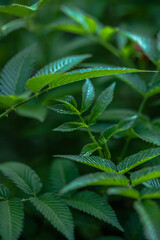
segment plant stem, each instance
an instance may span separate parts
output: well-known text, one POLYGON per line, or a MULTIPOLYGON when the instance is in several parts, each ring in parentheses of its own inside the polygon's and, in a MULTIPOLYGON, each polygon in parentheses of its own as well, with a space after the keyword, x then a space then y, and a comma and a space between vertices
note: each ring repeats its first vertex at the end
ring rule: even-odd
POLYGON ((138 110, 138 115, 140 115, 142 113, 143 109, 148 97, 145 95, 144 96, 138 110))
POLYGON ((106 158, 110 160, 111 158, 111 154, 107 145, 107 143, 106 143, 103 145, 104 149, 104 153, 106 158))
POLYGON ((46 89, 42 91, 39 93, 35 94, 27 99, 22 101, 23 102, 20 102, 7 109, 6 111, 1 114, 0 115, 0 119, 6 116, 8 117, 8 114, 11 112, 17 110, 15 109, 22 105, 37 97, 43 93, 48 91, 48 89, 46 89))
POLYGON ((123 148, 121 152, 120 157, 120 158, 118 159, 123 160, 124 157, 126 152, 131 139, 132 138, 127 138, 123 148))
POLYGON ((99 155, 104 158, 104 156, 102 152, 101 148, 99 144, 96 140, 94 136, 90 130, 88 125, 86 123, 80 113, 79 115, 79 119, 80 117, 81 122, 87 126, 86 129, 90 137, 93 142, 98 148, 99 155))

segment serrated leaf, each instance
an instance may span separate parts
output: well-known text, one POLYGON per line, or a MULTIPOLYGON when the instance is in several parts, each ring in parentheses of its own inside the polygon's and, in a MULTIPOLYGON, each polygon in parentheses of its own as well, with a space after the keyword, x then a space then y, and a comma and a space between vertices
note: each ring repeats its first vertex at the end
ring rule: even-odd
POLYGON ((7 187, 6 187, 2 184, 0 184, 0 200, 8 199, 9 195, 10 195, 10 193, 7 187))
POLYGON ((61 189, 60 194, 63 194, 69 191, 80 188, 88 186, 101 185, 105 186, 109 185, 110 186, 114 185, 119 186, 128 186, 129 180, 124 176, 114 172, 96 172, 98 173, 89 174, 82 176, 76 179, 61 189))
POLYGON ((106 108, 111 102, 113 98, 114 89, 115 87, 115 83, 114 83, 111 85, 102 92, 98 98, 91 112, 89 120, 89 124, 91 124, 95 123, 98 118, 103 112, 106 108))
POLYGON ((38 71, 35 75, 36 76, 46 75, 55 73, 60 72, 58 73, 63 73, 69 70, 79 63, 86 59, 87 58, 88 58, 92 55, 86 54, 82 55, 69 56, 65 57, 59 60, 57 60, 47 65, 38 71))
POLYGON ((160 179, 154 179, 143 183, 143 185, 144 185, 148 188, 150 188, 155 189, 160 188, 160 179))
POLYGON ((99 149, 101 148, 99 147, 94 143, 89 143, 91 144, 86 144, 82 149, 80 155, 82 156, 89 157, 89 156, 93 154, 91 153, 93 153, 99 149))
POLYGON ((37 3, 31 6, 27 6, 14 3, 13 4, 5 6, 0 5, 2 6, 0 6, 0 11, 1 13, 5 13, 20 17, 25 17, 25 16, 33 14, 37 9, 38 5, 37 3))
POLYGON ((70 182, 79 176, 77 166, 76 168, 75 163, 68 160, 60 159, 55 159, 52 164, 51 166, 49 180, 50 178, 50 186, 49 186, 51 190, 52 191, 56 193, 63 187, 70 182), (72 172, 71 170, 72 168, 72 172))
POLYGON ((24 164, 16 162, 8 162, 6 163, 0 164, 0 171, 8 178, 19 188, 26 193, 30 195, 34 195, 39 192, 42 186, 42 185, 38 176, 30 167, 24 164))
POLYGON ((95 217, 116 227, 120 230, 122 231, 123 230, 118 221, 114 211, 105 199, 101 197, 97 194, 93 192, 89 191, 83 191, 79 193, 78 193, 73 197, 70 199, 66 200, 67 204, 72 207, 79 210, 87 213, 95 217))
POLYGON ((155 145, 160 146, 160 138, 159 133, 152 128, 152 126, 145 125, 147 124, 145 123, 141 123, 143 124, 138 124, 134 129, 134 131, 137 136, 138 137, 144 141, 155 144, 155 145))
POLYGON ((100 138, 103 142, 107 142, 114 134, 125 131, 126 130, 127 130, 132 127, 137 117, 138 116, 134 116, 127 118, 119 122, 118 124, 111 126, 102 133, 100 138))
POLYGON ((61 86, 66 84, 71 83, 89 78, 99 77, 102 76, 113 75, 123 73, 143 72, 155 72, 157 71, 141 70, 134 69, 128 68, 112 67, 96 67, 94 68, 87 68, 69 72, 70 73, 59 73, 39 76, 30 78, 27 82, 26 87, 27 89, 31 89, 34 92, 39 92, 41 89, 49 84, 50 84, 50 89, 53 88, 61 86))
POLYGON ((35 50, 35 45, 33 45, 29 47, 20 52, 16 55, 7 63, 2 71, 0 85, 0 90, 2 95, 18 95, 24 92, 24 90, 26 82, 30 76, 32 71, 33 65, 34 64, 36 51, 35 50))
POLYGON ((104 159, 100 157, 96 156, 92 156, 88 157, 88 156, 70 155, 56 155, 55 157, 63 158, 66 159, 81 163, 88 165, 101 170, 108 172, 116 172, 116 167, 114 163, 112 161, 104 159))
POLYGON ((160 211, 159 206, 156 204, 157 203, 150 200, 146 200, 142 202, 138 201, 134 203, 134 207, 138 214, 142 223, 144 230, 144 232, 146 239, 151 240, 159 240, 160 232, 160 211))
POLYGON ((35 207, 51 224, 67 238, 67 239, 72 240, 74 239, 74 228, 72 216, 70 211, 65 202, 59 197, 53 193, 46 193, 37 198, 30 198, 30 200, 35 207))
POLYGON ((86 81, 84 85, 83 84, 82 95, 82 100, 81 113, 85 112, 90 106, 91 105, 93 100, 94 100, 95 94, 94 88, 90 80, 88 79, 86 79, 86 81))
POLYGON ((160 199, 160 189, 156 188, 155 189, 153 188, 154 189, 148 188, 143 188, 141 191, 140 195, 141 199, 160 199))
POLYGON ((62 114, 77 115, 78 115, 78 112, 75 107, 71 105, 61 104, 56 104, 52 106, 48 106, 48 108, 58 113, 62 114))
POLYGON ((140 198, 139 197, 139 192, 135 189, 127 187, 111 187, 113 188, 110 188, 107 190, 107 194, 112 195, 118 195, 131 198, 136 199, 140 198))
POLYGON ((59 99, 55 100, 61 103, 61 104, 50 106, 48 107, 51 109, 57 112, 58 113, 64 114, 79 115, 79 111, 77 109, 77 103, 75 99, 73 98, 75 97, 73 97, 69 95, 70 96, 65 96, 65 97, 61 99, 59 99))
POLYGON ((122 162, 119 163, 118 167, 117 167, 119 172, 122 174, 123 174, 136 167, 139 165, 143 164, 143 163, 148 161, 160 155, 160 148, 152 148, 142 151, 139 152, 135 154, 125 158, 122 162))
POLYGON ((66 123, 65 123, 54 129, 53 129, 54 131, 67 132, 71 132, 77 130, 81 128, 87 128, 87 125, 84 124, 79 122, 68 122, 66 123))
POLYGON ((15 240, 19 239, 21 233, 23 228, 23 222, 24 218, 23 205, 20 199, 10 199, 12 200, 2 201, 0 203, 0 236, 1 236, 3 240, 15 240))
POLYGON ((157 50, 155 42, 152 39, 142 36, 139 35, 134 33, 124 31, 120 31, 120 32, 133 41, 141 47, 141 48, 148 57, 153 63, 157 64, 157 63, 159 59, 158 48, 157 50))
POLYGON ((147 90, 147 85, 145 81, 137 74, 133 73, 134 74, 120 74, 116 75, 116 77, 127 84, 133 88, 138 92, 143 95, 144 95, 144 94, 147 90))
POLYGON ((147 167, 140 170, 136 171, 132 173, 131 174, 131 182, 133 186, 136 185, 140 184, 146 181, 160 177, 160 166, 154 166, 152 167, 147 167))

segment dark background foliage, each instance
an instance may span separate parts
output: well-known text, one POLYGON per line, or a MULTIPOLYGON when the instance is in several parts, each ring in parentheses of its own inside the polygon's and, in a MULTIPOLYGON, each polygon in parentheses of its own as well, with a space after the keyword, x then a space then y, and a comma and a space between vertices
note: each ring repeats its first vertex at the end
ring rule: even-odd
MULTIPOLYGON (((37 59, 34 72, 51 61, 70 55, 88 53, 92 54, 91 62, 121 66, 125 66, 122 62, 102 47, 88 40, 84 37, 68 33, 56 31, 44 31, 39 24, 52 24, 62 17, 65 17, 60 7, 65 4, 79 8, 97 19, 104 24, 117 27, 151 37, 155 38, 158 34, 160 23, 159 13, 160 7, 159 1, 133 0, 103 0, 99 1, 95 0, 52 0, 41 9, 40 9, 34 20, 35 25, 28 25, 28 29, 21 29, 11 33, 4 38, 0 38, 0 71, 4 67, 5 63, 16 53, 27 46, 35 42, 38 42, 37 59)), ((15 161, 23 162, 32 167, 40 176, 43 182, 47 184, 47 178, 50 165, 53 160, 52 155, 57 154, 79 154, 82 146, 90 140, 85 132, 65 133, 61 133, 53 132, 52 129, 69 119, 73 119, 73 117, 68 117, 56 114, 52 111, 48 111, 47 114, 43 111, 38 116, 47 115, 39 120, 25 117, 13 112, 8 117, 1 119, 0 126, 0 162, 15 161)), ((76 224, 76 239, 94 239, 103 235, 113 235, 122 236, 122 233, 103 223, 89 216, 84 215, 77 211, 73 211, 76 224)), ((37 240, 46 239, 63 239, 63 237, 51 227, 41 218, 36 217, 29 209, 26 204, 26 215, 24 231, 21 238, 26 240, 33 239, 37 240)), ((141 101, 141 97, 133 90, 128 86, 116 80, 117 84, 114 100, 109 108, 129 108, 137 110, 141 101)), ((137 230, 138 237, 130 238, 130 231, 128 221, 132 223, 128 212, 123 210, 128 206, 132 211, 132 200, 125 200, 121 201, 116 197, 112 197, 112 206, 117 212, 120 222, 127 227, 126 239, 144 239, 139 237, 140 228, 137 230)), ((47 95, 42 95, 39 99, 40 101, 60 97, 66 94, 73 94, 79 101, 81 98, 81 89, 83 82, 79 82, 51 90, 47 95)), ((138 69, 154 69, 154 67, 147 57, 133 45, 133 54, 131 54, 135 65, 138 69)), ((115 139, 110 143, 110 148, 114 159, 118 162, 118 157, 124 142, 123 140, 115 139)), ((107 86, 109 81, 115 77, 102 77, 104 78, 93 79, 93 83, 96 87, 96 93, 97 95, 107 86)), ((138 139, 135 143, 134 139, 127 150, 126 156, 135 152, 146 148, 147 144, 138 139)), ((159 111, 157 107, 155 112, 154 102, 158 99, 158 95, 150 100, 144 110, 151 118, 158 116, 159 111)), ((35 3, 37 1, 21 0, 14 1, 10 0, 1 0, 0 5, 6 5, 12 3, 19 3, 27 5, 35 3)), ((5 14, 0 13, 0 26, 15 18, 5 14)), ((85 173, 90 171, 89 167, 78 165, 80 173, 85 173)), ((0 181, 6 182, 0 175, 0 181)), ((13 187, 12 184, 7 182, 8 186, 13 187)), ((114 39, 115 43, 121 41, 114 39)), ((101 187, 97 190, 101 193, 101 187)), ((134 222, 138 221, 136 216, 134 222)), ((148 78, 152 77, 151 73, 148 78)))

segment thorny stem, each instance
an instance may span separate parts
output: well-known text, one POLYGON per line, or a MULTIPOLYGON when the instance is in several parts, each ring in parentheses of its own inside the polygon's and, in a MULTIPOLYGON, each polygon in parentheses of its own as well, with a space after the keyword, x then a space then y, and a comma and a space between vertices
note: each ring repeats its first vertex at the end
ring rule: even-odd
POLYGON ((87 126, 86 129, 90 137, 93 142, 98 148, 99 155, 104 158, 104 156, 102 152, 101 148, 99 144, 96 140, 94 136, 90 130, 88 125, 86 123, 80 113, 79 115, 78 115, 82 123, 86 125, 87 126))

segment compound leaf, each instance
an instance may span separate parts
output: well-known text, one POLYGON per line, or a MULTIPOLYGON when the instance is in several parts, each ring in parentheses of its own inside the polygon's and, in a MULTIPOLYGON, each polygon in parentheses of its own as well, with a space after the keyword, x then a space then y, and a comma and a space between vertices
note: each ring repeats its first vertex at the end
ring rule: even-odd
POLYGON ((83 191, 81 192, 76 194, 75 196, 68 200, 66 200, 67 204, 72 207, 79 210, 87 213, 95 217, 116 227, 120 230, 123 230, 118 221, 114 211, 105 199, 101 197, 97 194, 93 192, 89 191, 83 191))
POLYGON ((1 75, 0 86, 0 90, 2 95, 18 95, 24 92, 26 82, 30 76, 32 72, 33 65, 35 60, 35 53, 36 53, 35 49, 35 45, 33 45, 29 47, 20 52, 16 55, 7 63, 2 71, 1 75))
POLYGON ((148 161, 160 155, 160 148, 152 148, 142 151, 139 152, 135 154, 125 158, 122 162, 120 162, 118 166, 118 170, 120 173, 124 173, 127 172, 132 169, 139 165, 143 164, 143 163, 148 161))
POLYGON ((138 214, 142 223, 144 230, 144 232, 146 239, 151 240, 159 240, 160 232, 160 211, 159 207, 156 202, 154 202, 150 200, 146 200, 142 202, 138 201, 134 203, 134 207, 138 214))
POLYGON ((1 236, 3 240, 15 240, 19 239, 21 233, 23 228, 23 222, 24 218, 23 205, 21 200, 19 199, 10 199, 12 200, 2 201, 0 203, 0 236, 1 236))
POLYGON ((112 161, 104 159, 100 157, 96 156, 88 156, 90 157, 86 156, 72 155, 56 155, 56 157, 58 157, 70 160, 81 163, 88 165, 101 170, 108 172, 116 172, 116 167, 114 163, 112 161))
POLYGON ((46 193, 37 198, 33 198, 33 197, 30 199, 32 203, 35 207, 51 224, 67 238, 67 239, 72 240, 74 239, 74 234, 73 236, 74 230, 74 228, 72 216, 70 211, 65 202, 59 197, 53 193, 46 193))
POLYGON ((89 124, 91 124, 95 123, 98 118, 106 108, 111 102, 113 98, 114 89, 115 87, 115 83, 114 83, 111 85, 102 92, 98 98, 91 112, 89 120, 89 124))
POLYGON ((6 187, 2 184, 0 184, 0 200, 8 199, 10 193, 7 187, 6 187))
POLYGON ((34 195, 39 192, 42 186, 42 185, 38 176, 29 166, 27 166, 24 164, 16 162, 9 162, 1 164, 0 165, 0 171, 8 178, 19 188, 26 193, 32 195, 34 195))
POLYGON ((88 186, 101 185, 108 186, 106 185, 113 186, 111 185, 122 186, 128 186, 129 180, 124 176, 114 172, 96 172, 98 173, 93 173, 82 176, 76 179, 61 189, 60 194, 63 194, 69 191, 80 188, 88 186))

